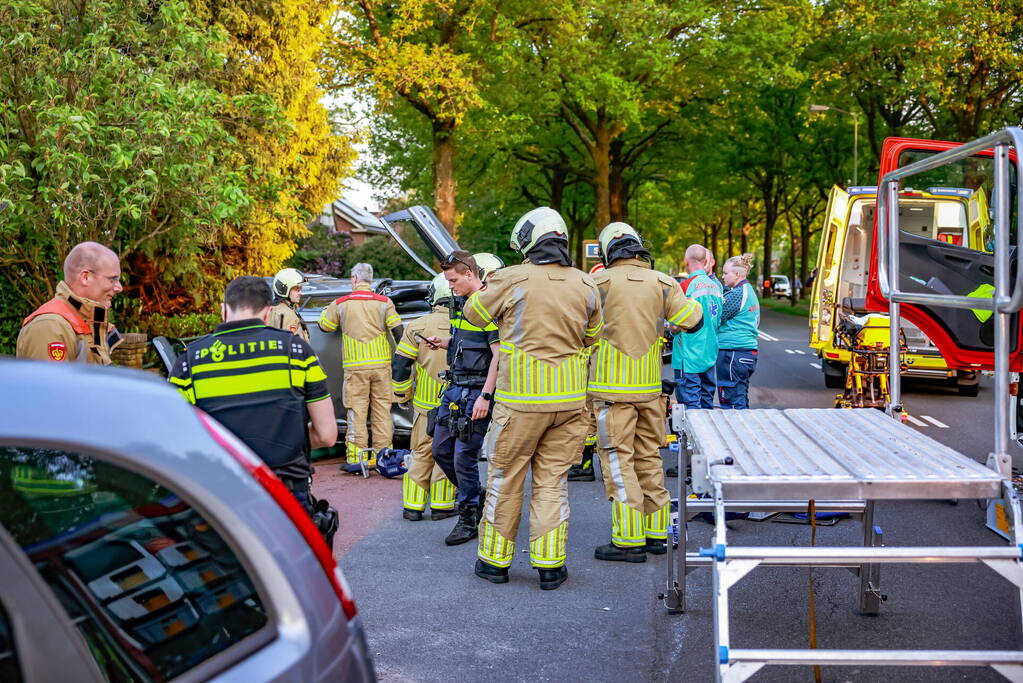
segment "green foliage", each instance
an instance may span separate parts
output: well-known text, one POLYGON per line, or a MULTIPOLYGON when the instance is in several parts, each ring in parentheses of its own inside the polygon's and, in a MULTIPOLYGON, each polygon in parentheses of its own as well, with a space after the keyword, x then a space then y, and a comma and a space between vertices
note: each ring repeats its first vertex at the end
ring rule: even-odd
POLYGON ((0 265, 33 306, 51 297, 59 263, 73 244, 89 239, 109 244, 122 254, 134 254, 157 265, 161 278, 199 291, 209 279, 199 260, 204 249, 215 246, 227 225, 241 221, 258 197, 256 189, 263 180, 259 170, 227 166, 222 158, 236 143, 219 118, 228 106, 250 126, 272 130, 280 124, 272 100, 258 95, 228 98, 209 83, 219 68, 223 35, 190 22, 184 4, 172 0, 155 6, 140 0, 97 0, 81 4, 81 11, 72 11, 72 3, 16 0, 0 8, 0 193, 10 204, 0 225, 0 265))
POLYGON ((336 233, 329 232, 327 227, 318 222, 311 226, 309 235, 298 240, 297 249, 292 256, 284 265, 306 272, 323 274, 338 277, 343 277, 346 270, 347 254, 350 249, 351 240, 347 236, 336 233))
POLYGON ((173 338, 188 338, 207 334, 213 331, 214 327, 222 321, 219 313, 190 313, 173 316, 165 316, 158 314, 154 314, 147 319, 147 332, 151 338, 162 336, 173 338))
POLYGON ((346 253, 346 276, 352 265, 362 262, 368 263, 373 266, 375 278, 389 278, 397 280, 423 280, 429 277, 427 273, 410 259, 406 252, 387 236, 374 236, 366 239, 363 244, 352 248, 346 253))
POLYGON ((314 62, 328 8, 312 0, 269 3, 216 3, 214 13, 199 0, 11 0, 0 5, 0 196, 8 203, 0 221, 0 289, 17 291, 25 305, 3 307, 0 329, 13 328, 19 316, 52 296, 64 256, 74 244, 88 239, 107 244, 121 255, 126 291, 115 300, 116 317, 121 329, 132 329, 154 312, 166 316, 206 308, 218 299, 225 283, 237 274, 273 272, 294 249, 294 237, 305 233, 305 220, 331 198, 353 154, 346 138, 332 136, 320 99, 314 62))

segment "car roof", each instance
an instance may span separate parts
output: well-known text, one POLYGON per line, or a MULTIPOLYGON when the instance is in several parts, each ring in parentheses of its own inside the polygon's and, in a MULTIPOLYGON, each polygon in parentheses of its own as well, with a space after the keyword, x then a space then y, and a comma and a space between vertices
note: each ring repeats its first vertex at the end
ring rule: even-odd
POLYGON ((197 448, 209 449, 211 439, 199 421, 194 408, 160 376, 154 373, 125 368, 96 366, 79 363, 0 359, 0 388, 7 397, 17 396, 17 400, 7 400, 0 421, 0 440, 65 442, 87 445, 103 450, 112 449, 131 454, 142 444, 162 443, 165 453, 139 453, 140 457, 159 459, 164 455, 172 457, 197 448))

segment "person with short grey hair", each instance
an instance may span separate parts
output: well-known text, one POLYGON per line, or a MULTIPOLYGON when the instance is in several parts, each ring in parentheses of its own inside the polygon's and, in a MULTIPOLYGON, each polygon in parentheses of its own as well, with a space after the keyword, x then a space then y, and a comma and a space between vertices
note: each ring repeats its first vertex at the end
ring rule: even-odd
POLYGON ((359 282, 368 283, 372 282, 374 274, 372 265, 367 263, 356 263, 351 270, 351 276, 353 287, 359 282))
POLYGON ((329 334, 337 332, 341 335, 343 377, 342 402, 347 412, 346 447, 346 464, 342 466, 347 472, 368 474, 369 469, 375 467, 377 452, 392 446, 393 426, 390 412, 393 393, 391 383, 391 351, 402 337, 403 326, 392 300, 372 290, 373 268, 369 263, 356 263, 351 270, 352 292, 325 306, 317 323, 321 330, 329 334), (372 423, 372 445, 368 426, 372 423))

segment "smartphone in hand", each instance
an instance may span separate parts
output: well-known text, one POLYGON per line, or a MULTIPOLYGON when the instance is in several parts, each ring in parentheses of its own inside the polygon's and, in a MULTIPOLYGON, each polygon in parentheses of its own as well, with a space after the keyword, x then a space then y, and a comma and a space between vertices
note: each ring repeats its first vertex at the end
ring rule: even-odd
POLYGON ((427 344, 430 348, 435 349, 439 348, 437 345, 431 342, 426 338, 418 332, 414 332, 413 335, 416 340, 423 343, 427 344))

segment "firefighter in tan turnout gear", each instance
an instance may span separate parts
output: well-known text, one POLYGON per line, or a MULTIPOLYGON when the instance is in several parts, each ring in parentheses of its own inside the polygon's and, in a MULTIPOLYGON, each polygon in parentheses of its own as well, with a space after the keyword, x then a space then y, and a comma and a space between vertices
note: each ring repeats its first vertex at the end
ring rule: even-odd
POLYGON ((507 583, 520 517, 526 476, 531 470, 532 494, 530 509, 530 560, 538 571, 541 589, 555 589, 568 578, 565 563, 568 522, 567 473, 583 447, 587 426, 584 404, 586 396, 586 363, 584 349, 596 342, 603 325, 599 297, 592 278, 571 266, 566 225, 559 213, 544 206, 528 212, 514 225, 510 245, 525 257, 525 263, 496 271, 483 289, 470 296, 463 309, 466 320, 480 327, 496 322, 501 334, 499 371, 492 422, 483 447, 489 461, 486 497, 479 529, 476 575, 495 583, 507 583))
POLYGON ((347 410, 346 455, 345 471, 366 474, 376 463, 376 452, 392 445, 393 425, 390 411, 393 393, 391 381, 392 342, 387 336, 392 333, 396 344, 402 335, 402 321, 390 299, 372 291, 373 268, 369 263, 359 263, 352 267, 352 293, 339 298, 323 309, 317 325, 326 333, 341 332, 343 380, 342 402, 347 410), (366 424, 372 419, 372 448, 366 424))
POLYGON ((670 498, 666 489, 659 450, 665 441, 665 418, 661 376, 662 333, 665 321, 689 331, 701 325, 702 311, 699 304, 686 298, 673 278, 651 269, 650 255, 634 228, 620 221, 606 226, 598 237, 601 256, 607 268, 593 276, 601 297, 605 326, 590 357, 588 391, 597 421, 598 447, 606 494, 611 503, 612 530, 611 543, 597 547, 594 556, 600 560, 645 562, 647 553, 664 554, 670 498))
POLYGON ((440 375, 448 368, 446 350, 429 342, 430 337, 448 338, 450 334, 449 309, 452 293, 443 273, 434 277, 428 292, 428 300, 432 305, 432 312, 415 320, 407 325, 392 361, 392 380, 394 393, 403 403, 411 393, 414 415, 410 440, 412 463, 403 477, 403 518, 410 521, 422 520, 428 497, 432 518, 435 522, 455 515, 455 488, 435 462, 432 453, 432 435, 428 433, 428 414, 440 406, 444 385, 440 375))
POLYGON ((109 309, 113 296, 122 291, 120 266, 117 254, 100 244, 93 242, 85 242, 77 245, 70 251, 63 264, 64 279, 57 285, 55 297, 38 308, 24 320, 16 343, 16 354, 18 358, 58 361, 75 361, 103 365, 111 365, 110 351, 122 341, 121 336, 109 321, 109 309))
POLYGON ((294 334, 302 337, 305 341, 309 342, 309 334, 305 323, 298 313, 301 300, 302 285, 308 281, 298 270, 291 268, 286 268, 279 271, 275 276, 272 283, 273 294, 277 302, 270 312, 267 325, 290 331, 294 334))

